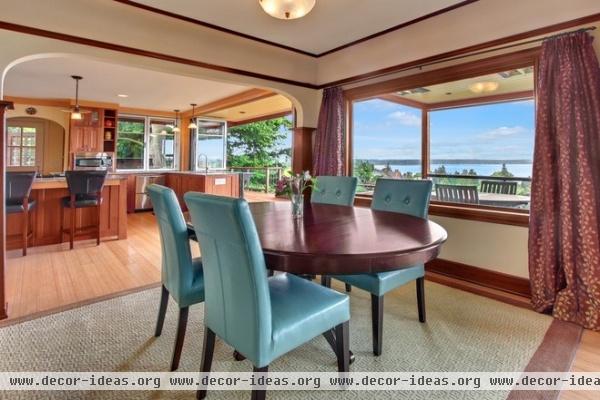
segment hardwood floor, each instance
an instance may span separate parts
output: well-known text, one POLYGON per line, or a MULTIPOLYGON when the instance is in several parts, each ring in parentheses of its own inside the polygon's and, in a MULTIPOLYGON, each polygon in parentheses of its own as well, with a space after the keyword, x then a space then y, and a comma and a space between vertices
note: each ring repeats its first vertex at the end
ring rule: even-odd
MULTIPOLYGON (((102 242, 100 246, 96 246, 94 240, 76 242, 74 251, 68 250, 68 243, 42 247, 30 248, 26 257, 22 257, 20 249, 8 252, 7 279, 7 295, 9 319, 0 322, 0 326, 22 319, 27 319, 59 310, 70 308, 111 297, 116 293, 139 290, 152 285, 157 286, 160 281, 160 265, 161 259, 158 229, 153 215, 148 212, 128 215, 128 236, 126 240, 102 242)), ((571 370, 575 372, 589 372, 600 371, 600 333, 586 330, 583 337, 571 370)), ((586 391, 561 392, 561 400, 573 400, 596 399, 599 393, 586 391)), ((248 197, 248 201, 262 201, 273 199, 272 195, 258 193, 248 197)), ((198 246, 191 246, 195 257, 199 255, 198 246)))

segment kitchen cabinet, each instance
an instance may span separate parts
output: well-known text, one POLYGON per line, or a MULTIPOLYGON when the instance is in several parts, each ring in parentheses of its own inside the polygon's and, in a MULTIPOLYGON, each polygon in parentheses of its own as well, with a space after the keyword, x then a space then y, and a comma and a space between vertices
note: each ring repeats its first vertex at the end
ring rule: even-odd
POLYGON ((183 197, 185 193, 192 191, 231 197, 239 197, 239 174, 235 173, 224 173, 220 174, 216 173, 205 174, 190 172, 169 172, 166 177, 165 185, 173 189, 183 210, 187 210, 183 197))
POLYGON ((82 113, 82 120, 70 120, 70 153, 83 152, 102 152, 104 148, 103 121, 102 111, 98 109, 88 109, 89 113, 82 113))

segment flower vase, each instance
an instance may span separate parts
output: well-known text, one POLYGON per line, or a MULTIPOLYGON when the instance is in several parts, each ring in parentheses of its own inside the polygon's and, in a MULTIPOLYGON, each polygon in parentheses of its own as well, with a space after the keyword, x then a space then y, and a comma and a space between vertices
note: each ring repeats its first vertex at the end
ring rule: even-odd
POLYGON ((292 208, 292 214, 293 218, 302 218, 303 216, 304 204, 304 195, 302 194, 293 194, 289 197, 291 198, 292 208))

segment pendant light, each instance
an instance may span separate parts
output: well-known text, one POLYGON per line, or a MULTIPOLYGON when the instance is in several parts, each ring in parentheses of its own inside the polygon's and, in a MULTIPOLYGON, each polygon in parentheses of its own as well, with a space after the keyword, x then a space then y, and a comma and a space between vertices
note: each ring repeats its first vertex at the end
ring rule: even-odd
POLYGON ((189 129, 197 129, 197 125, 195 123, 195 106, 198 104, 194 103, 190 103, 190 104, 192 107, 192 113, 191 122, 188 126, 189 129))
POLYGON ((175 124, 172 130, 172 132, 178 133, 179 131, 180 133, 179 122, 179 115, 178 115, 180 110, 176 109, 174 110, 175 114, 175 124))
POLYGON ((78 94, 79 90, 79 82, 82 78, 81 76, 73 75, 71 77, 75 82, 75 106, 67 110, 61 110, 64 112, 70 113, 70 120, 82 120, 82 114, 89 113, 90 111, 80 109, 79 102, 78 94))

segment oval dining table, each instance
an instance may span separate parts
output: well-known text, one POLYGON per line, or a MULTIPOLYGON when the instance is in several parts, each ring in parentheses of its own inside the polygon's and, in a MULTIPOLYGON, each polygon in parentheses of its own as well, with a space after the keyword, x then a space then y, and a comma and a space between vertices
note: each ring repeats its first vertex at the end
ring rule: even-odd
MULTIPOLYGON (((436 258, 447 237, 446 231, 435 222, 399 213, 373 210, 368 208, 305 203, 303 218, 292 218, 291 202, 276 201, 272 202, 249 203, 249 206, 254 219, 268 269, 302 275, 334 275, 376 273, 400 269, 427 262, 436 258)), ((323 334, 335 352, 335 337, 333 331, 323 334)), ((191 239, 196 239, 189 216, 185 214, 191 239)))

